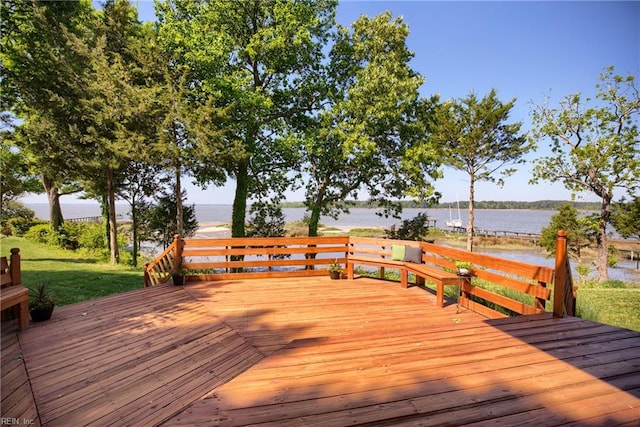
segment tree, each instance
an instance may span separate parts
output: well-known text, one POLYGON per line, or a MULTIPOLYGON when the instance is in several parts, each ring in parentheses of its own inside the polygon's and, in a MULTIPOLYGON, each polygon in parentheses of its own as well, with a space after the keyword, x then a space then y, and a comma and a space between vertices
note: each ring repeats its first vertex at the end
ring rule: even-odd
POLYGON ((429 138, 432 144, 440 147, 443 163, 457 170, 466 172, 469 178, 469 197, 467 233, 467 250, 473 252, 475 184, 482 181, 495 183, 499 186, 503 186, 503 178, 515 172, 514 168, 504 168, 510 165, 516 165, 524 162, 523 155, 530 151, 534 146, 533 142, 529 142, 524 134, 520 134, 521 122, 508 124, 509 114, 515 103, 515 98, 505 104, 498 99, 496 90, 492 89, 485 97, 479 100, 476 94, 471 93, 464 99, 448 101, 441 104, 436 110, 432 133, 429 138), (500 176, 495 175, 501 170, 500 176))
POLYGON ((548 253, 555 254, 557 239, 557 231, 562 230, 567 231, 567 247, 569 254, 575 258, 580 263, 582 249, 591 245, 595 239, 595 230, 593 218, 588 216, 582 217, 578 217, 578 210, 569 203, 565 203, 558 208, 558 213, 550 217, 550 224, 542 229, 539 245, 546 249, 548 253))
POLYGON ((43 192, 39 178, 31 172, 28 162, 23 153, 7 139, 8 132, 2 132, 0 135, 0 168, 2 172, 0 175, 0 212, 4 212, 4 203, 10 201, 14 201, 25 193, 38 193, 43 192))
POLYGON ((395 224, 388 229, 384 230, 386 237, 390 239, 408 240, 423 241, 427 240, 429 229, 429 218, 426 213, 420 212, 414 218, 403 220, 400 226, 397 229, 395 224))
MULTIPOLYGON (((128 202, 130 209, 131 226, 132 236, 132 256, 133 266, 137 266, 138 251, 140 244, 141 217, 148 208, 148 199, 162 190, 167 181, 167 177, 163 175, 160 166, 156 165, 132 162, 126 169, 122 171, 119 177, 118 190, 118 197, 128 202)), ((182 221, 179 221, 177 227, 179 231, 182 227, 182 221)), ((177 213, 182 210, 176 209, 177 213)))
MULTIPOLYGON (((324 92, 319 113, 314 112, 310 120, 302 122, 304 171, 307 177, 305 205, 310 212, 308 236, 317 236, 320 215, 328 215, 335 218, 342 212, 348 212, 347 198, 357 199, 359 191, 367 190, 373 202, 378 202, 390 213, 402 208, 390 201, 403 198, 412 181, 408 176, 403 160, 407 151, 424 133, 417 113, 425 104, 419 98, 418 90, 425 79, 411 69, 409 63, 413 55, 406 47, 406 39, 410 31, 401 18, 392 19, 389 11, 374 18, 362 16, 350 28, 339 27, 329 57, 329 62, 319 79, 324 92)), ((423 195, 431 196, 434 188, 428 183, 422 182, 423 195)))
POLYGON ((51 224, 57 230, 63 221, 59 198, 68 191, 60 191, 60 187, 73 183, 72 173, 80 169, 75 162, 78 157, 74 145, 70 143, 77 135, 77 128, 73 125, 84 114, 79 106, 81 84, 77 85, 86 70, 87 57, 80 54, 74 45, 74 40, 81 40, 90 30, 93 10, 89 2, 81 1, 47 2, 41 1, 24 2, 7 0, 0 4, 2 47, 0 51, 1 65, 0 88, 2 92, 1 105, 3 111, 10 111, 23 122, 15 130, 21 134, 16 137, 16 141, 35 170, 39 171, 49 201, 51 224))
POLYGON ((119 262, 115 200, 118 190, 118 178, 122 172, 132 165, 150 161, 153 157, 147 153, 150 142, 157 135, 160 112, 157 100, 157 82, 148 70, 145 53, 142 48, 152 27, 138 23, 135 9, 126 0, 106 1, 95 29, 95 41, 90 52, 85 52, 88 44, 78 40, 75 47, 89 58, 88 68, 92 71, 91 78, 83 81, 84 89, 80 102, 83 108, 83 121, 76 122, 80 130, 79 145, 83 168, 79 177, 90 186, 106 207, 109 227, 109 237, 112 265, 119 262))
POLYGON ((534 106, 532 116, 534 128, 533 137, 537 139, 549 138, 552 155, 536 159, 531 182, 536 183, 541 180, 563 183, 565 187, 574 193, 587 192, 594 194, 600 199, 600 208, 596 238, 597 254, 595 263, 598 281, 608 281, 608 255, 607 226, 611 220, 611 211, 616 189, 626 190, 632 196, 640 187, 640 141, 638 137, 638 115, 640 111, 640 95, 633 76, 625 77, 613 74, 613 67, 609 67, 600 76, 600 84, 596 85, 598 92, 593 100, 578 93, 565 97, 557 108, 552 108, 547 105, 534 106))
POLYGON ((255 0, 198 2, 178 0, 159 3, 159 31, 163 45, 187 76, 186 86, 192 89, 183 93, 191 105, 211 111, 206 120, 193 121, 189 130, 199 135, 196 142, 199 163, 208 166, 195 171, 200 183, 219 182, 221 167, 227 177, 235 180, 236 187, 232 212, 232 237, 244 236, 248 200, 254 195, 277 193, 288 186, 288 172, 295 161, 290 157, 295 153, 286 134, 290 122, 309 108, 313 96, 308 79, 311 70, 319 65, 325 35, 333 23, 335 0, 255 0), (210 129, 224 129, 224 135, 207 136, 210 129))
POLYGON ((614 204, 611 217, 612 224, 621 237, 626 238, 634 237, 640 239, 640 197, 636 197, 631 201, 627 202, 624 198, 619 202, 614 204))
MULTIPOLYGON (((156 204, 152 206, 147 210, 142 213, 142 222, 146 231, 145 232, 150 240, 162 243, 165 249, 173 240, 174 236, 177 232, 177 223, 176 218, 177 206, 175 194, 175 188, 170 188, 169 191, 161 193, 156 196, 156 204)), ((198 223, 195 214, 195 210, 194 206, 183 206, 183 216, 182 220, 184 228, 184 236, 192 236, 198 230, 198 223)), ((183 192, 181 196, 184 200, 186 194, 183 192)))

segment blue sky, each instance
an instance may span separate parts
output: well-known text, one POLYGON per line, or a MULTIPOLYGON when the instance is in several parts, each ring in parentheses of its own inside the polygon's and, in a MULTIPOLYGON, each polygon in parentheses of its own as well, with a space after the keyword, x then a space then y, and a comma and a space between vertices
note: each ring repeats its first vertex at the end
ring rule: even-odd
MULTIPOLYGON (((523 131, 530 129, 530 102, 541 103, 548 94, 555 103, 566 95, 578 92, 593 96, 599 75, 605 67, 613 65, 617 74, 640 76, 640 2, 574 2, 478 1, 474 2, 394 1, 341 1, 337 11, 337 21, 347 26, 363 14, 373 16, 388 10, 395 16, 401 16, 411 29, 407 45, 415 54, 411 67, 427 79, 420 92, 426 97, 439 92, 442 99, 463 98, 473 91, 480 96, 486 95, 491 88, 496 88, 503 103, 517 97, 510 121, 523 121, 523 131)), ((501 188, 489 183, 476 184, 476 200, 513 200, 570 199, 570 193, 559 184, 544 183, 536 186, 529 186, 531 163, 518 166, 518 172, 501 188)), ((187 184, 188 202, 198 204, 232 204, 235 185, 230 181, 225 187, 203 189, 187 184)), ((443 194, 442 201, 467 200, 468 182, 465 174, 445 168, 445 178, 436 182, 436 189, 443 194)), ((153 20, 153 1, 139 0, 140 20, 153 20)), ((540 140, 538 152, 526 156, 528 160, 548 154, 546 142, 540 140)), ((302 200, 303 193, 289 195, 289 200, 302 200)), ((582 200, 594 200, 592 195, 582 200)))

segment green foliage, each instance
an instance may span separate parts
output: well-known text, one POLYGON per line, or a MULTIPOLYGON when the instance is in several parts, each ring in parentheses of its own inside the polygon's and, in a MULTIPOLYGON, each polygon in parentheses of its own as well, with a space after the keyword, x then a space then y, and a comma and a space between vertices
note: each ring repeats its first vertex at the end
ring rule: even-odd
MULTIPOLYGON (((362 16, 348 28, 339 27, 329 53, 326 68, 319 78, 322 109, 317 113, 312 111, 300 131, 302 143, 303 170, 308 177, 306 184, 305 204, 311 213, 309 236, 317 235, 319 219, 324 215, 336 218, 341 213, 349 211, 350 203, 345 201, 348 197, 357 199, 359 191, 366 190, 373 201, 390 213, 395 213, 399 208, 399 204, 392 202, 405 196, 410 184, 421 189, 420 197, 433 196, 433 187, 425 176, 407 168, 413 163, 403 161, 408 148, 424 135, 422 116, 427 103, 420 99, 418 90, 424 79, 409 66, 413 54, 407 49, 406 42, 409 30, 401 18, 392 19, 391 13, 387 12, 372 18, 362 16)), ((434 164, 423 169, 430 176, 437 176, 434 164)))
POLYGON ((329 266, 328 271, 331 272, 342 273, 343 269, 342 265, 336 262, 338 261, 336 260, 329 266))
POLYGON ((60 237, 58 233, 53 229, 49 223, 39 224, 32 227, 24 234, 25 238, 37 243, 49 245, 54 246, 58 246, 60 241, 60 237))
POLYGON ((46 283, 40 283, 29 289, 29 308, 32 310, 46 310, 50 309, 55 306, 56 300, 50 288, 49 284, 45 282, 46 283))
POLYGON ((221 183, 228 177, 235 180, 236 188, 232 214, 232 236, 244 237, 248 199, 263 201, 263 197, 273 197, 277 200, 290 183, 289 171, 298 164, 292 144, 291 131, 311 107, 320 85, 314 73, 321 63, 324 42, 334 22, 335 0, 312 0, 271 2, 218 0, 206 2, 178 1, 158 1, 158 39, 174 65, 173 73, 180 85, 175 91, 190 120, 183 120, 184 129, 197 135, 193 147, 195 177, 202 183, 221 183))
POLYGON ((601 74, 595 99, 584 97, 579 93, 566 96, 555 109, 545 105, 535 106, 532 119, 533 125, 532 138, 536 140, 549 139, 552 155, 537 159, 533 171, 532 183, 544 180, 563 183, 565 187, 575 193, 587 192, 597 196, 601 203, 596 236, 597 254, 595 263, 598 280, 603 281, 608 279, 607 225, 611 222, 611 206, 617 190, 624 190, 633 195, 640 189, 640 144, 638 120, 640 116, 640 95, 633 75, 623 76, 613 74, 613 67, 609 67, 601 74))
POLYGON ((595 230, 597 225, 592 216, 585 216, 579 217, 578 210, 568 203, 559 207, 557 214, 551 216, 549 225, 541 230, 541 237, 538 243, 541 247, 545 248, 549 254, 555 254, 557 238, 557 231, 562 230, 567 231, 567 247, 569 255, 580 261, 582 249, 591 245, 595 240, 595 230))
POLYGON ((285 217, 280 207, 276 205, 256 203, 251 206, 251 211, 253 215, 246 227, 246 233, 247 237, 281 237, 285 235, 285 217))
MULTIPOLYGON (((102 250, 107 248, 107 244, 105 236, 105 228, 104 223, 82 223, 76 236, 79 247, 85 248, 89 250, 102 250)), ((69 223, 70 222, 65 222, 65 228, 69 223)), ((122 240, 126 238, 121 235, 122 240)), ((121 241, 121 246, 125 242, 121 241)))
POLYGON ((0 226, 2 229, 2 234, 21 236, 36 222, 34 211, 26 207, 22 203, 15 201, 5 201, 0 212, 0 226))
POLYGON ((429 225, 428 214, 421 212, 414 218, 403 220, 400 226, 397 229, 395 224, 388 229, 385 230, 385 236, 390 239, 421 241, 427 240, 429 233, 429 225))
POLYGON ((611 217, 612 223, 618 233, 624 238, 632 238, 630 237, 640 238, 640 197, 635 197, 632 201, 628 202, 624 199, 620 202, 613 205, 613 211, 611 217))
MULTIPOLYGON (((156 204, 149 207, 146 211, 142 212, 141 219, 141 225, 145 230, 145 234, 149 240, 156 242, 161 243, 166 247, 173 241, 174 235, 178 232, 177 225, 177 207, 175 191, 171 190, 160 194, 156 198, 156 204)), ((192 204, 191 206, 183 206, 182 217, 184 229, 182 235, 187 237, 192 235, 197 231, 198 225, 195 215, 195 208, 192 204)), ((182 197, 184 200, 185 194, 183 191, 182 197)))
MULTIPOLYGON (((66 221, 58 231, 54 230, 48 222, 36 225, 32 227, 25 233, 24 237, 29 240, 39 243, 54 246, 73 251, 81 249, 88 251, 94 251, 98 254, 102 254, 107 247, 104 235, 104 224, 100 223, 81 223, 66 221)), ((120 248, 126 244, 126 239, 123 235, 119 243, 120 248)))
POLYGON ((7 137, 9 133, 3 129, 0 133, 0 169, 2 172, 0 175, 0 208, 4 211, 4 206, 7 202, 14 201, 25 193, 41 193, 43 190, 39 177, 30 170, 28 161, 24 152, 14 145, 14 141, 9 141, 7 137))
MULTIPOLYGON (((520 134, 522 122, 507 123, 510 112, 515 104, 515 99, 503 104, 498 98, 496 90, 492 89, 486 96, 479 100, 475 93, 471 93, 464 99, 445 101, 436 108, 432 133, 429 138, 429 143, 434 147, 438 147, 443 164, 467 173, 469 180, 469 230, 474 228, 473 214, 475 197, 475 184, 482 181, 493 182, 501 186, 505 177, 510 175, 516 170, 509 166, 524 163, 523 156, 535 147, 534 143, 527 140, 526 135, 520 134)), ((467 236, 467 250, 473 251, 473 234, 470 230, 467 236)))

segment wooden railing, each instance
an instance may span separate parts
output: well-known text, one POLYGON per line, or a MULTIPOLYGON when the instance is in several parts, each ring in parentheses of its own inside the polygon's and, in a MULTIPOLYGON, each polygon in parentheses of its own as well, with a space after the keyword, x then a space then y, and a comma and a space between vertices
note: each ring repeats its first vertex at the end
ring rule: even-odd
POLYGON ((154 286, 168 281, 174 271, 176 271, 181 268, 182 260, 182 240, 176 235, 173 242, 157 257, 152 262, 145 264, 144 273, 144 286, 147 287, 154 286))
POLYGON ((499 307, 518 314, 533 314, 545 312, 546 301, 550 299, 555 273, 552 268, 511 260, 484 254, 472 253, 457 249, 426 243, 422 243, 426 262, 455 272, 455 261, 467 261, 473 264, 473 279, 469 281, 461 281, 462 287, 459 297, 460 305, 494 318, 504 313, 499 307), (515 297, 519 295, 528 297, 515 297))
MULTIPOLYGON (((187 281, 206 281, 255 278, 316 276, 327 274, 326 267, 335 261, 344 266, 350 252, 356 246, 360 247, 359 252, 389 250, 392 242, 388 240, 342 236, 332 237, 183 239, 177 238, 163 254, 145 267, 145 285, 149 286, 168 281, 172 271, 181 267, 189 271, 187 281)), ((496 316, 495 306, 503 307, 516 314, 535 314, 545 310, 546 301, 550 299, 552 286, 555 282, 553 308, 554 315, 561 317, 564 313, 573 315, 571 299, 565 290, 571 290, 571 279, 566 253, 566 233, 558 237, 556 268, 545 267, 423 242, 419 244, 423 251, 423 262, 450 271, 455 271, 455 261, 468 261, 473 263, 474 279, 461 284, 460 305, 492 317, 496 316), (515 299, 501 292, 495 292, 495 288, 502 288, 528 297, 515 299)), ((404 242, 415 246, 417 242, 404 242)))
POLYGON ((322 237, 308 238, 302 237, 288 238, 284 237, 270 238, 233 238, 211 239, 185 239, 182 255, 184 268, 189 270, 189 280, 215 280, 276 277, 308 276, 325 275, 327 266, 335 261, 344 265, 346 260, 348 237, 322 237))

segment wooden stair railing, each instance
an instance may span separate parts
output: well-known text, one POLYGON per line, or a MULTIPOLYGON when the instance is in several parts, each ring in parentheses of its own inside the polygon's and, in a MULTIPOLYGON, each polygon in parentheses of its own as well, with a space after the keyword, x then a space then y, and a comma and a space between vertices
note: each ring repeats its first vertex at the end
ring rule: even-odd
POLYGON ((181 250, 181 246, 182 240, 179 235, 176 235, 173 242, 157 257, 152 262, 145 264, 144 273, 144 286, 147 287, 154 286, 162 283, 166 283, 171 278, 172 272, 176 271, 180 268, 182 263, 181 250))

